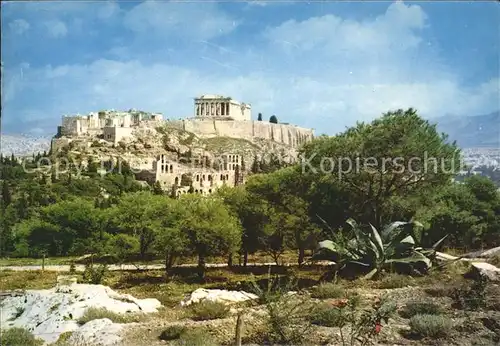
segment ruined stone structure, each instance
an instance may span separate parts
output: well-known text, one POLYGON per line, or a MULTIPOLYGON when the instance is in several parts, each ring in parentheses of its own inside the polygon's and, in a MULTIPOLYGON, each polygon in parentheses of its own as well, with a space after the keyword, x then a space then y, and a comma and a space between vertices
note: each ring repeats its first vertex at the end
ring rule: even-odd
POLYGON ((154 127, 164 122, 162 113, 149 113, 132 109, 124 112, 112 110, 96 112, 92 112, 87 115, 65 116, 62 117, 62 124, 58 129, 58 136, 76 137, 95 136, 102 135, 105 140, 116 143, 123 139, 130 137, 134 128, 141 127, 154 127))
POLYGON ((251 121, 251 106, 247 104, 238 102, 229 97, 226 97, 218 95, 204 95, 195 99, 195 114, 197 119, 211 119, 240 121, 251 121))
POLYGON ((167 120, 168 125, 174 127, 193 133, 200 137, 204 137, 208 138, 222 136, 252 140, 256 138, 260 138, 288 145, 293 148, 297 148, 302 144, 311 141, 314 137, 314 133, 313 129, 299 127, 294 125, 286 124, 276 124, 265 121, 257 121, 251 119, 251 106, 247 104, 235 101, 228 97, 212 95, 204 95, 194 100, 195 117, 181 120, 167 120))
POLYGON ((192 167, 175 161, 169 160, 166 155, 159 155, 150 170, 145 170, 135 175, 138 179, 147 181, 151 184, 159 182, 163 190, 173 191, 176 196, 187 193, 191 189, 193 193, 203 194, 204 195, 213 193, 216 189, 222 186, 234 186, 244 182, 243 175, 244 174, 241 170, 242 164, 242 157, 239 155, 227 154, 220 157, 209 167, 192 167))
MULTIPOLYGON (((134 138, 141 128, 155 129, 162 125, 183 130, 192 133, 201 138, 220 137, 228 137, 245 139, 252 142, 259 138, 274 143, 279 143, 288 146, 292 159, 296 153, 296 149, 301 145, 312 140, 314 136, 313 129, 303 128, 288 124, 252 120, 251 106, 221 95, 203 95, 194 99, 194 116, 183 120, 163 120, 162 114, 131 110, 123 112, 113 110, 89 113, 88 115, 64 116, 58 130, 58 137, 52 141, 52 149, 66 145, 74 139, 91 139, 100 138, 114 144, 134 138)), ((147 181, 151 184, 159 182, 162 189, 172 191, 178 196, 189 191, 202 194, 209 194, 219 187, 225 185, 233 186, 244 182, 244 173, 242 167, 242 156, 234 154, 226 154, 217 160, 214 166, 195 166, 169 160, 165 154, 155 157, 156 151, 150 158, 139 165, 141 172, 136 175, 138 179, 147 181)))

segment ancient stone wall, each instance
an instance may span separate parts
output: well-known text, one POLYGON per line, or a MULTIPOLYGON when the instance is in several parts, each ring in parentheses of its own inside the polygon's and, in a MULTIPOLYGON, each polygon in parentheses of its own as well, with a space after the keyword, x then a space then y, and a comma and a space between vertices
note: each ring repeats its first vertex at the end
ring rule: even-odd
POLYGON ((223 136, 251 140, 255 138, 261 138, 289 145, 295 148, 306 142, 311 141, 314 137, 313 129, 302 128, 297 126, 286 124, 276 124, 260 121, 232 121, 210 120, 186 119, 184 120, 167 121, 167 125, 195 133, 198 137, 208 137, 223 136))

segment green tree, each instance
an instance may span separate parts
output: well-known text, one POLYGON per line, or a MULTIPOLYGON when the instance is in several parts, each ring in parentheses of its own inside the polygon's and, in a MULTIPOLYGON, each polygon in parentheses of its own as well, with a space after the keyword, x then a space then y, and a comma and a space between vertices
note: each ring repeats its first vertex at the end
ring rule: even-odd
POLYGON ((2 184, 2 195, 3 207, 5 208, 9 206, 12 201, 12 197, 10 191, 7 180, 4 180, 2 184))
POLYGON ((121 263, 123 263, 133 255, 138 253, 140 245, 138 239, 130 235, 124 234, 116 234, 108 239, 106 246, 106 251, 116 256, 121 263))
POLYGON ((154 216, 160 223, 160 230, 157 235, 154 245, 158 253, 163 256, 165 263, 165 274, 167 278, 170 270, 175 263, 176 259, 183 255, 189 255, 187 234, 182 231, 179 225, 180 220, 184 217, 184 213, 181 203, 176 199, 165 198, 161 202, 154 216))
POLYGON ((225 255, 236 252, 239 247, 241 239, 241 226, 237 218, 228 211, 221 198, 214 196, 203 196, 194 194, 192 195, 183 195, 178 200, 183 211, 183 216, 177 224, 179 229, 182 233, 186 234, 188 239, 189 249, 198 256, 198 268, 200 277, 204 278, 206 260, 208 256, 225 255))
POLYGON ((258 113, 258 119, 256 120, 261 121, 262 121, 262 113, 258 113))
POLYGON ((163 195, 163 190, 160 182, 158 181, 156 181, 153 185, 153 193, 156 195, 163 195))
MULTIPOLYGON (((377 229, 393 220, 393 215, 387 212, 393 209, 391 205, 395 197, 409 197, 431 193, 441 186, 449 185, 452 177, 461 169, 460 153, 455 143, 450 144, 446 143, 447 137, 438 133, 435 126, 420 117, 414 109, 387 113, 369 124, 361 123, 334 137, 321 137, 303 146, 301 150, 302 159, 300 165, 304 173, 315 176, 314 180, 328 181, 349 198, 350 214, 345 216, 356 219, 363 224, 372 223, 377 229)), ((416 206, 412 210, 416 213, 416 206)))
POLYGON ((271 233, 271 242, 275 244, 277 240, 282 239, 284 243, 283 246, 298 250, 298 264, 303 263, 305 255, 305 250, 315 244, 320 228, 316 226, 309 216, 310 212, 309 194, 310 188, 309 183, 296 167, 290 167, 281 169, 272 173, 252 176, 247 183, 246 187, 250 193, 266 200, 272 208, 273 212, 270 214, 272 227, 276 231, 271 233))
POLYGON ((159 202, 166 197, 154 195, 146 191, 124 194, 117 205, 112 208, 113 219, 119 230, 124 233, 134 236, 139 240, 139 252, 142 259, 144 259, 146 254, 152 246, 155 240, 157 234, 160 230, 160 220, 154 217, 155 211, 157 210, 159 202))
POLYGON ((270 123, 278 124, 278 120, 276 116, 274 115, 272 115, 269 120, 270 123))
POLYGON ((225 187, 221 188, 217 191, 230 211, 239 219, 242 226, 241 249, 243 256, 243 266, 246 266, 248 262, 248 255, 256 252, 261 246, 261 241, 266 236, 265 231, 265 226, 269 219, 267 214, 268 206, 266 201, 259 197, 248 193, 244 186, 238 186, 234 188, 225 187))

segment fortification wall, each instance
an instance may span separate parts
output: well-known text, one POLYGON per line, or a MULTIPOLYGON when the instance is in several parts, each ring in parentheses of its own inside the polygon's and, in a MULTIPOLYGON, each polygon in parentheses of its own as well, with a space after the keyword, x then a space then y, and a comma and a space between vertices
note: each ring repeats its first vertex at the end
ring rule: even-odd
POLYGON ((253 138, 253 128, 252 121, 214 121, 215 127, 219 136, 239 138, 250 140, 253 138))
POLYGON ((297 147, 306 142, 311 141, 314 137, 314 133, 312 129, 304 128, 287 124, 277 124, 260 121, 234 121, 212 120, 186 119, 180 120, 167 121, 167 125, 187 131, 195 133, 198 137, 208 137, 223 136, 251 140, 255 138, 261 138, 289 145, 292 147, 297 147))
POLYGON ((201 137, 205 136, 208 137, 213 137, 218 135, 217 132, 214 121, 212 120, 194 120, 189 119, 183 120, 184 126, 183 124, 183 129, 187 131, 192 132, 201 137))

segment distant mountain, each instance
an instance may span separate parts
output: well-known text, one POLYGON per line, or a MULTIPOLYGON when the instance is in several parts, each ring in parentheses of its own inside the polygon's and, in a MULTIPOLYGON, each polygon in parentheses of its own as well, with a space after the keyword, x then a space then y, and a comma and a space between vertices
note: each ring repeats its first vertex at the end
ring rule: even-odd
POLYGON ((4 155, 11 155, 13 152, 15 156, 24 156, 35 154, 39 152, 42 153, 45 151, 49 152, 51 138, 49 137, 41 136, 37 137, 25 135, 6 135, 2 134, 0 138, 0 152, 4 155))
POLYGON ((496 148, 500 148, 500 110, 489 114, 476 116, 446 116, 430 119, 430 122, 437 123, 437 129, 441 132, 448 134, 451 141, 456 140, 458 145, 463 148, 489 147, 496 148))

